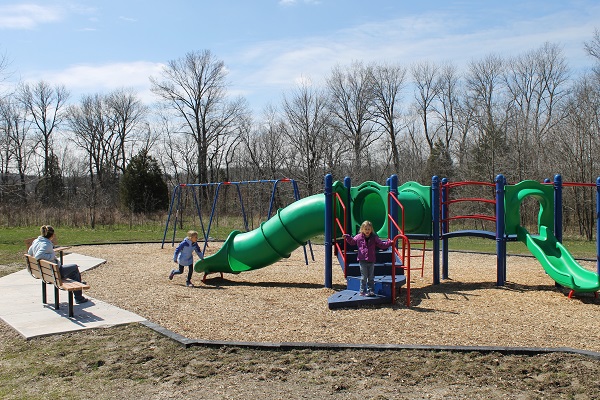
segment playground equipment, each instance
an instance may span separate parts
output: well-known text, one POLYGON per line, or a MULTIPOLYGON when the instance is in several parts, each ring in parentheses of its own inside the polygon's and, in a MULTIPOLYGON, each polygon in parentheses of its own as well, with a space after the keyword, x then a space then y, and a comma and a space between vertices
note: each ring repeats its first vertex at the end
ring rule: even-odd
MULTIPOLYGON (((572 297, 574 293, 597 292, 600 288, 600 256, 597 266, 597 273, 587 270, 579 264, 560 242, 562 237, 562 187, 575 184, 563 184, 561 176, 556 174, 553 184, 527 180, 514 185, 507 185, 503 175, 498 175, 495 184, 495 196, 493 200, 480 198, 467 200, 486 202, 495 205, 495 216, 477 215, 449 217, 448 207, 451 203, 466 199, 449 201, 448 191, 453 185, 448 184, 447 180, 442 180, 441 208, 442 220, 441 218, 442 230, 440 236, 442 240, 442 278, 448 279, 448 239, 457 236, 475 236, 496 239, 497 245, 497 286, 503 286, 506 279, 506 242, 518 240, 523 242, 549 275, 557 284, 571 289, 568 296, 572 297), (520 223, 520 205, 527 196, 538 201, 540 209, 538 216, 538 235, 531 235, 520 223), (448 228, 449 221, 463 218, 478 218, 495 222, 495 232, 487 231, 460 231, 450 232, 448 228)), ((597 203, 597 214, 600 219, 600 178, 596 181, 597 203)), ((434 284, 439 268, 434 265, 434 284)), ((597 240, 598 255, 600 253, 600 236, 597 240)), ((479 182, 468 182, 472 184, 492 185, 479 182)), ((594 186, 585 184, 576 184, 580 186, 594 186)), ((438 184, 434 178, 433 185, 438 184)))
MULTIPOLYGON (((301 199, 280 210, 258 228, 249 232, 232 231, 218 253, 195 262, 194 269, 198 272, 238 273, 267 266, 289 256, 294 249, 305 244, 311 237, 325 233, 325 287, 332 288, 332 257, 334 249, 348 283, 348 293, 336 293, 336 299, 330 298, 330 309, 340 305, 355 305, 359 302, 394 302, 398 287, 406 285, 406 306, 410 305, 411 244, 432 240, 433 255, 433 284, 440 284, 440 277, 448 279, 448 239, 459 236, 476 236, 496 240, 497 266, 497 286, 504 285, 506 278, 506 242, 512 240, 522 240, 551 278, 561 285, 571 289, 570 297, 576 292, 597 292, 600 288, 600 256, 597 273, 587 270, 578 264, 560 242, 562 221, 561 179, 557 174, 554 186, 533 181, 524 181, 515 185, 507 185, 503 176, 499 175, 494 184, 475 182, 451 183, 433 176, 431 187, 414 182, 408 182, 398 187, 396 175, 389 178, 386 186, 369 181, 353 188, 349 178, 333 184, 331 175, 326 175, 324 193, 301 199), (344 233, 356 234, 362 221, 367 219, 371 221, 378 236, 392 238, 395 244, 389 252, 378 255, 380 264, 378 298, 370 300, 357 299, 355 295, 356 260, 342 239, 344 233), (527 196, 540 202, 537 235, 531 235, 520 223, 520 205, 527 196), (450 215, 450 205, 465 201, 479 202, 493 206, 493 215, 476 214, 470 215, 450 215), (489 198, 450 198, 450 188, 466 185, 484 185, 496 196, 489 198), (494 224, 494 230, 469 230, 451 231, 449 227, 451 221, 468 218, 484 220, 494 224)), ((600 177, 597 182, 597 212, 600 219, 600 177)), ((600 254, 600 239, 597 246, 600 254)))
POLYGON ((578 263, 568 251, 557 239, 553 233, 556 225, 553 211, 557 208, 553 207, 555 188, 549 185, 545 185, 535 181, 523 181, 517 184, 506 187, 505 202, 506 217, 505 222, 505 231, 506 235, 516 234, 517 239, 525 243, 530 251, 538 260, 548 275, 558 284, 570 288, 569 299, 576 292, 596 292, 600 289, 600 275, 587 270, 578 263), (540 207, 538 219, 538 236, 532 236, 524 227, 519 224, 519 204, 529 195, 539 201, 540 207))
MULTIPOLYGON (((347 289, 330 296, 328 300, 329 308, 337 308, 362 304, 377 304, 387 302, 394 302, 398 288, 406 284, 406 306, 410 305, 411 237, 419 236, 426 237, 431 236, 432 222, 431 216, 430 189, 415 182, 409 182, 398 188, 397 178, 394 174, 388 181, 388 186, 383 186, 369 180, 356 187, 351 187, 350 178, 345 178, 343 188, 338 184, 331 184, 330 176, 326 177, 325 193, 329 204, 333 202, 333 210, 328 209, 325 215, 326 227, 326 237, 333 240, 326 243, 326 286, 331 284, 332 265, 330 255, 332 245, 347 282, 347 289), (394 243, 388 251, 379 251, 376 255, 375 268, 375 297, 365 298, 358 295, 360 283, 360 272, 356 249, 349 246, 342 238, 345 233, 356 234, 364 220, 371 221, 377 236, 391 238, 394 243)), ((423 270, 423 264, 419 269, 423 270)))
MULTIPOLYGON (((397 241, 403 239, 402 252, 396 250, 393 263, 397 262, 401 276, 406 268, 402 265, 409 245, 407 237, 402 237, 404 228, 414 234, 431 235, 431 210, 429 189, 412 181, 397 188, 397 177, 391 180, 397 204, 407 203, 411 208, 411 214, 401 214, 400 221, 401 229, 397 218, 390 218, 395 223, 388 223, 388 209, 392 210, 391 215, 398 215, 397 206, 388 206, 389 186, 382 186, 372 182, 366 182, 355 188, 351 188, 348 177, 343 185, 341 182, 332 183, 332 177, 328 175, 325 193, 309 196, 277 211, 276 215, 261 224, 259 228, 249 232, 232 231, 218 253, 195 262, 194 268, 196 272, 213 273, 236 273, 265 267, 283 258, 289 257, 292 251, 305 243, 312 237, 325 232, 327 253, 331 253, 331 234, 334 219, 348 221, 348 227, 339 232, 338 241, 345 232, 355 232, 364 219, 372 220, 377 234, 382 237, 392 237, 397 241), (334 192, 347 207, 348 213, 344 215, 334 215, 331 210, 334 192)), ((325 286, 331 288, 331 256, 326 262, 325 286)), ((387 302, 395 300, 396 285, 391 285, 388 295, 384 296, 387 302)), ((400 284, 405 280, 395 279, 396 265, 392 265, 392 281, 400 284)))
MULTIPOLYGON (((178 217, 182 208, 182 201, 181 197, 183 191, 188 191, 192 193, 193 198, 196 211, 201 227, 202 236, 204 239, 203 253, 205 251, 209 240, 211 227, 215 217, 221 188, 230 186, 235 188, 239 203, 244 225, 246 231, 249 231, 247 217, 242 194, 241 187, 256 184, 271 184, 272 187, 267 215, 267 219, 271 218, 279 183, 290 183, 292 187, 293 195, 295 201, 299 200, 300 198, 297 182, 292 179, 285 178, 276 180, 261 180, 230 182, 211 183, 195 184, 179 184, 174 188, 171 200, 161 247, 163 249, 166 238, 172 213, 175 212, 175 219, 173 223, 173 234, 171 240, 171 245, 174 245, 177 227, 178 217), (214 195, 208 224, 205 230, 200 204, 196 191, 201 188, 210 188, 214 188, 214 195)), ((308 265, 308 258, 305 246, 304 249, 305 261, 308 265)), ((310 242, 308 243, 313 261, 314 259, 310 242)))

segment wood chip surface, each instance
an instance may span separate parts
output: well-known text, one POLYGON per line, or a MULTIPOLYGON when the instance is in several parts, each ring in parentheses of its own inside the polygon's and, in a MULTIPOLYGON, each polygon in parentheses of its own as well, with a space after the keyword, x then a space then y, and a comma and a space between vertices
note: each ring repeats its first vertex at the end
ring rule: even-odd
MULTIPOLYGON (((72 251, 90 256, 106 259, 107 263, 84 273, 84 278, 92 287, 86 294, 130 311, 190 339, 233 341, 437 345, 489 346, 562 347, 600 351, 600 300, 589 293, 576 295, 572 300, 567 298, 568 289, 558 289, 534 257, 509 256, 507 262, 507 284, 503 287, 496 287, 496 255, 451 253, 449 260, 449 279, 433 286, 431 252, 427 252, 424 277, 420 278, 420 271, 413 271, 411 282, 412 307, 405 307, 405 288, 401 290, 397 304, 355 309, 329 310, 327 300, 331 294, 346 287, 341 268, 334 256, 333 275, 334 289, 324 288, 324 246, 312 245, 315 260, 306 265, 302 247, 289 257, 265 268, 238 274, 212 275, 202 284, 202 274, 194 273, 192 280, 196 287, 185 287, 186 275, 176 275, 172 281, 168 280, 169 271, 177 266, 172 260, 174 248, 166 244, 125 244, 75 247, 72 251)), ((206 255, 214 254, 221 244, 211 243, 206 255)), ((595 263, 581 262, 587 268, 595 272, 595 263)))

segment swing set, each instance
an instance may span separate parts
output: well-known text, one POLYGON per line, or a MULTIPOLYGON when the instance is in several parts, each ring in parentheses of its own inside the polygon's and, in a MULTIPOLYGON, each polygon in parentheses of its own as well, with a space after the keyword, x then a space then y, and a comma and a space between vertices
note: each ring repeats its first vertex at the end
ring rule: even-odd
MULTIPOLYGON (((270 196, 269 207, 266 216, 267 220, 270 219, 274 211, 278 189, 280 183, 290 183, 292 189, 294 202, 300 199, 299 189, 296 181, 288 178, 273 180, 262 180, 242 181, 236 182, 230 181, 215 183, 187 184, 181 183, 175 186, 173 191, 163 237, 161 248, 163 248, 166 240, 172 215, 175 214, 173 224, 173 233, 171 239, 171 245, 174 246, 177 229, 178 220, 183 211, 182 194, 191 194, 193 199, 196 212, 200 223, 202 235, 204 242, 203 253, 205 252, 210 236, 211 227, 217 215, 218 202, 222 187, 234 187, 236 191, 244 226, 246 232, 250 231, 247 214, 241 188, 261 184, 268 184, 272 185, 270 196), (203 220, 201 208, 201 202, 197 193, 203 188, 214 188, 214 193, 209 220, 206 228, 203 220)), ((314 256, 310 240, 308 243, 312 259, 314 262, 314 256)), ((308 257, 305 245, 304 250, 305 261, 308 266, 308 257)))

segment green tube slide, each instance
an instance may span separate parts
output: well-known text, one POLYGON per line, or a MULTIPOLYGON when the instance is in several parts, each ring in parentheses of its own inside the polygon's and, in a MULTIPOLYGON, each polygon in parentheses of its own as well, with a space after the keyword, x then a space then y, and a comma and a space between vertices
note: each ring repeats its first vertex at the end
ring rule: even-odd
MULTIPOLYGON (((233 231, 216 254, 208 256, 194 264, 194 271, 209 273, 215 272, 230 273, 237 273, 265 267, 290 256, 293 251, 315 236, 325 232, 325 194, 316 194, 297 201, 277 211, 277 214, 252 231, 248 232, 233 231)), ((356 232, 364 219, 370 219, 381 237, 387 236, 387 200, 389 188, 369 181, 356 188, 351 188, 351 206, 352 225, 348 232, 356 232)), ((431 209, 428 200, 430 196, 430 189, 413 182, 402 186, 399 191, 399 198, 406 208, 405 223, 407 231, 419 233, 431 233, 431 209)), ((333 187, 334 192, 345 196, 346 191, 340 182, 334 182, 333 187)))
POLYGON ((292 251, 305 244, 311 238, 324 232, 325 198, 324 194, 318 194, 298 200, 283 209, 278 210, 276 215, 261 224, 259 228, 249 232, 232 231, 219 251, 213 255, 197 261, 194 266, 194 271, 208 273, 213 272, 236 273, 265 267, 290 256, 292 251))
POLYGON ((570 253, 555 237, 552 229, 554 217, 553 212, 553 189, 551 185, 544 185, 535 181, 527 180, 514 185, 507 186, 505 200, 506 220, 506 234, 517 234, 517 238, 523 242, 540 263, 546 272, 555 282, 576 292, 595 292, 600 290, 600 276, 594 272, 587 270, 576 261, 570 253), (532 197, 539 202, 538 227, 538 235, 531 235, 520 223, 520 206, 525 197, 532 197))
POLYGON ((556 238, 546 226, 541 225, 539 228, 539 235, 535 236, 530 235, 525 228, 519 227, 518 234, 518 238, 524 242, 530 251, 538 260, 546 272, 555 282, 576 292, 595 292, 600 290, 600 276, 597 274, 582 267, 556 238))

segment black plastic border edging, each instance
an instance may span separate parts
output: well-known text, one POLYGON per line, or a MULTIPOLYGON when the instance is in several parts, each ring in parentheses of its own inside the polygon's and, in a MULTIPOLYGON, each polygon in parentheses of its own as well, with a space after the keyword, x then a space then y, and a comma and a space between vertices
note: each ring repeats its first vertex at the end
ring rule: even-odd
POLYGON ((500 353, 506 355, 524 355, 531 356, 540 354, 559 353, 564 353, 580 355, 598 360, 600 360, 600 352, 581 350, 566 347, 552 348, 520 347, 472 346, 421 345, 393 344, 358 344, 336 343, 296 342, 255 342, 198 340, 190 339, 169 330, 157 324, 144 320, 141 324, 179 343, 187 348, 193 346, 218 347, 238 347, 270 350, 269 349, 287 350, 300 349, 327 350, 350 350, 348 349, 381 351, 388 350, 418 350, 439 352, 443 351, 458 352, 500 353))

